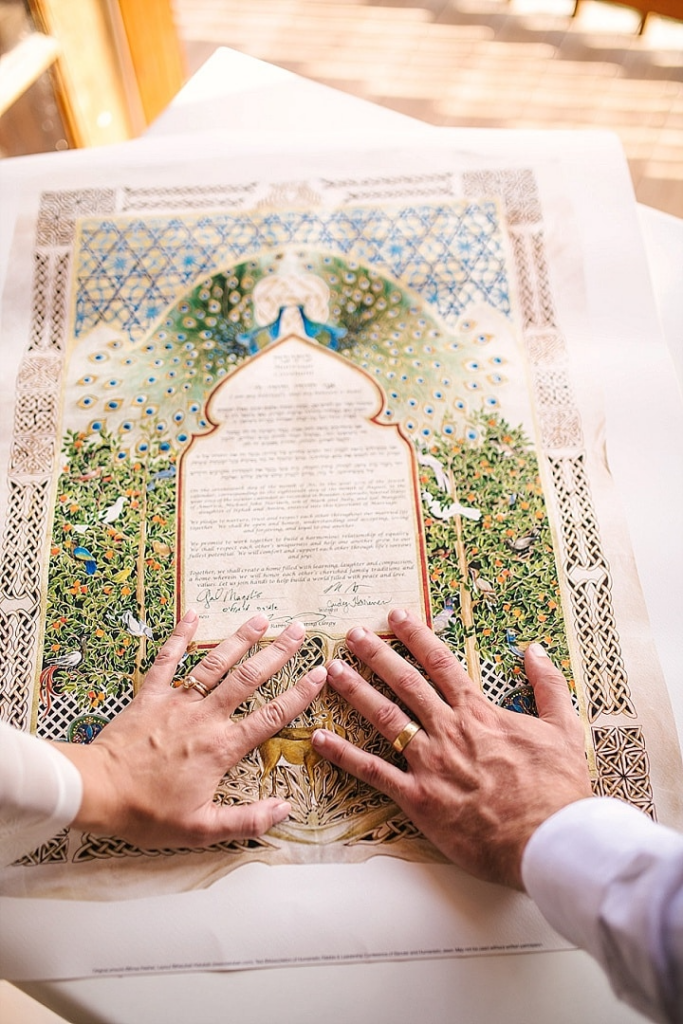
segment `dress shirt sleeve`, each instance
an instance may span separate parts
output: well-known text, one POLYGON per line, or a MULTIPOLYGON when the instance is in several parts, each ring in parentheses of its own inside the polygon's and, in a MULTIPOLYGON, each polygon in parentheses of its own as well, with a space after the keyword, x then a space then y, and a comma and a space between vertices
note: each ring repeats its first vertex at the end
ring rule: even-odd
POLYGON ((82 797, 82 780, 77 768, 52 745, 0 722, 0 865, 4 866, 34 849, 72 821, 79 809, 82 797))
POLYGON ((524 885, 550 924, 565 937, 595 957, 605 969, 616 994, 656 1022, 683 1022, 683 835, 654 823, 644 814, 619 800, 608 798, 588 798, 563 808, 540 826, 527 845, 521 866, 524 885))

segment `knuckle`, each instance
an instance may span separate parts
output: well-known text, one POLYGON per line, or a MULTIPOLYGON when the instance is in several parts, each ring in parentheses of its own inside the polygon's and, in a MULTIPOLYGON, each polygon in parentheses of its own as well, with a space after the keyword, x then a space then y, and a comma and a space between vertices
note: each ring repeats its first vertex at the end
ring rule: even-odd
POLYGON ((414 693, 419 690, 426 682, 419 673, 406 664, 397 674, 395 684, 393 687, 399 694, 404 693, 414 693))
POLYGON ((276 637, 272 643, 271 650, 281 656, 283 655, 289 658, 300 645, 300 641, 296 640, 285 631, 276 637))
POLYGON ((204 669, 211 673, 219 673, 223 676, 231 666, 227 658, 217 650, 208 653, 203 660, 201 664, 204 669))
POLYGON ((379 706, 376 713, 376 721, 379 731, 391 735, 393 730, 400 732, 400 720, 402 717, 402 712, 393 704, 387 703, 379 706))
POLYGON ((192 830, 190 840, 190 845, 202 848, 206 848, 210 846, 215 839, 213 830, 206 826, 197 826, 192 830))
POLYGON ((351 703, 360 696, 367 685, 363 679, 359 675, 354 672, 346 671, 342 676, 338 677, 343 686, 344 694, 351 703))
POLYGON ((234 673, 234 677, 240 684, 253 689, 262 681, 262 675, 258 667, 253 660, 249 659, 238 666, 234 673))
POLYGON ((458 705, 459 713, 456 719, 460 729, 466 728, 468 723, 473 720, 479 723, 492 719, 499 719, 502 709, 498 707, 476 690, 464 690, 458 698, 458 705))
POLYGON ((425 668, 429 674, 441 674, 453 668, 453 655, 441 645, 430 649, 426 654, 423 662, 425 668))
POLYGON ((541 677, 547 685, 566 691, 569 697, 569 691, 567 685, 567 681, 560 669, 550 662, 548 665, 546 670, 541 677))
POLYGON ((258 803, 253 803, 244 808, 241 822, 240 833, 244 838, 256 838, 265 832, 271 824, 271 818, 267 808, 258 803))
POLYGON ((424 624, 417 622, 409 621, 406 626, 403 627, 402 635, 408 645, 422 638, 427 633, 431 633, 424 624))
POLYGON ((275 733, 285 726, 289 720, 288 713, 283 701, 279 698, 276 698, 261 708, 259 713, 265 725, 275 733))
POLYGON ((251 626, 249 622, 244 622, 236 630, 233 636, 233 638, 245 644, 252 644, 254 641, 254 637, 260 636, 260 631, 251 626))
POLYGON ((173 633, 156 655, 155 662, 158 666, 164 666, 170 663, 176 665, 182 652, 181 646, 179 641, 182 639, 179 634, 173 633))
POLYGON ((379 758, 372 756, 368 756, 368 760, 363 763, 363 772, 365 781, 371 786, 376 789, 386 792, 388 788, 387 782, 384 776, 384 767, 383 763, 379 758))

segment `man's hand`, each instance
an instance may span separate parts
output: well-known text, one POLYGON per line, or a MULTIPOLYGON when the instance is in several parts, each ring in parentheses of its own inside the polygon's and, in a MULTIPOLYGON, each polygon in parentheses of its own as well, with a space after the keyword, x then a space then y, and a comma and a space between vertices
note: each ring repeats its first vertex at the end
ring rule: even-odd
MULTIPOLYGON (((418 827, 452 861, 479 878, 522 889, 521 860, 527 841, 544 820, 567 804, 592 795, 584 751, 582 727, 573 709, 566 681, 538 644, 531 644, 525 655, 526 673, 534 691, 540 719, 499 708, 486 699, 448 648, 424 625, 407 613, 395 611, 388 618, 395 636, 412 652, 433 685, 372 632, 356 627, 347 635, 348 648, 391 687, 422 727, 404 749, 408 770, 403 771, 332 733, 320 729, 313 734, 312 744, 328 760, 389 795, 418 827)), ((328 681, 392 743, 410 721, 403 710, 382 695, 350 667, 337 660, 328 666, 328 681)))

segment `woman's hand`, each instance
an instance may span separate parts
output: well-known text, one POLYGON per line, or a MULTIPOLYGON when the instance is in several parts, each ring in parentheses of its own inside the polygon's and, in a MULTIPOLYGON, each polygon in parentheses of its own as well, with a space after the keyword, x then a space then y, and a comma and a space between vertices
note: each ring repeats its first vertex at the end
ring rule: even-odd
MULTIPOLYGON (((526 843, 540 823, 565 805, 591 795, 590 780, 585 758, 582 726, 574 712, 566 681, 537 643, 526 651, 525 666, 539 712, 539 719, 502 709, 485 698, 447 647, 428 628, 406 612, 390 613, 391 628, 424 668, 433 685, 372 632, 356 627, 347 635, 348 648, 390 686, 422 727, 404 748, 408 768, 405 772, 327 731, 317 730, 311 739, 315 749, 333 763, 387 794, 448 858, 477 877, 522 889, 521 860, 526 843)), ((328 681, 393 744, 410 720, 404 711, 378 692, 349 666, 337 661, 328 666, 328 681)))
POLYGON ((265 633, 268 623, 263 615, 252 618, 206 656, 192 671, 192 676, 212 692, 205 698, 194 688, 171 688, 177 666, 196 630, 197 614, 191 611, 184 616, 158 654, 137 697, 89 745, 57 744, 58 749, 76 765, 83 779, 83 800, 74 826, 98 834, 112 834, 147 848, 175 846, 204 847, 218 842, 260 835, 289 815, 291 805, 276 798, 225 808, 212 801, 221 777, 255 747, 280 730, 307 707, 325 682, 325 669, 316 668, 285 693, 237 722, 229 718, 239 705, 298 651, 306 634, 301 623, 292 623, 275 641, 239 665, 235 665, 265 633))

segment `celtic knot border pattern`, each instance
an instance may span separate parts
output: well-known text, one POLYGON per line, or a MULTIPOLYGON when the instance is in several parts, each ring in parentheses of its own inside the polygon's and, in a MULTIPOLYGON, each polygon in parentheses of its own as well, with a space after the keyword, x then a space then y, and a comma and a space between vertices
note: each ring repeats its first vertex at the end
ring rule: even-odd
POLYGON ((241 185, 191 186, 172 187, 163 189, 155 188, 141 188, 123 187, 120 208, 123 213, 142 209, 149 210, 162 208, 167 211, 172 209, 203 208, 215 208, 241 206, 252 196, 258 185, 257 181, 241 185))
POLYGON ((68 829, 63 829, 52 838, 47 843, 43 844, 31 853, 19 859, 15 864, 26 866, 33 866, 50 862, 65 862, 68 858, 69 835, 70 833, 68 829))
POLYGON ((638 808, 656 820, 656 813, 650 779, 650 765, 642 730, 638 725, 624 727, 602 726, 593 727, 592 731, 598 774, 594 789, 597 795, 615 797, 623 800, 638 808))
POLYGON ((564 567, 575 619, 578 624, 583 673, 588 700, 587 705, 589 720, 594 721, 602 714, 623 714, 636 717, 621 651, 611 597, 611 577, 608 564, 602 552, 598 528, 592 504, 583 455, 567 457, 548 457, 557 496, 562 510, 561 523, 565 554, 564 567))

